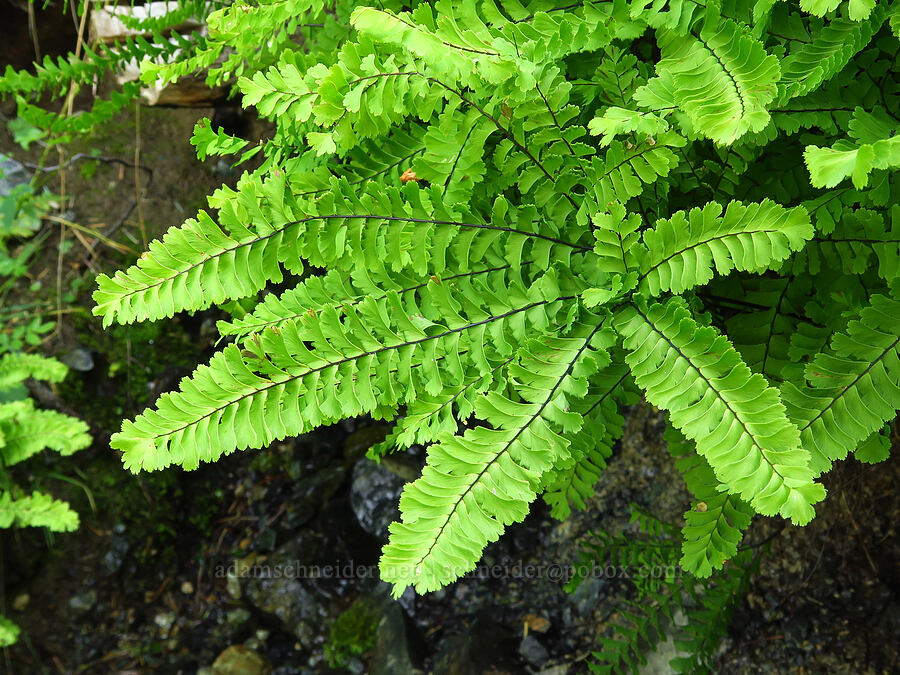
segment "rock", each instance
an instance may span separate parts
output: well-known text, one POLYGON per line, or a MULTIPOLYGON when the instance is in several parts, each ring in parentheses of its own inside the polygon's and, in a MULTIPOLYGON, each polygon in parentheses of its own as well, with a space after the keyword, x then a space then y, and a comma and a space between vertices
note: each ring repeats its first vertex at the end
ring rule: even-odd
POLYGON ((534 635, 529 634, 523 638, 519 646, 519 653, 526 662, 535 668, 539 668, 545 664, 549 659, 549 653, 545 646, 540 643, 534 635))
POLYGON ((607 583, 606 579, 600 576, 595 576, 591 575, 584 579, 577 588, 575 592, 570 596, 570 600, 577 614, 582 617, 587 616, 594 612, 600 603, 601 595, 607 583))
MULTIPOLYGON (((250 603, 260 610, 278 618, 287 632, 295 636, 304 644, 308 644, 316 634, 321 618, 320 606, 318 600, 304 585, 301 580, 284 576, 252 578, 246 585, 245 596, 250 603)), ((274 564, 271 569, 277 569, 274 564)))
POLYGON ((354 466, 350 498, 352 508, 361 527, 369 533, 383 540, 388 538, 388 525, 399 517, 399 498, 405 481, 387 468, 363 457, 354 466))
POLYGON ((68 602, 69 607, 74 611, 78 613, 84 613, 91 609, 97 602, 97 592, 93 590, 83 592, 71 597, 68 602))
POLYGON ((28 605, 30 601, 30 597, 28 593, 21 593, 14 598, 12 605, 13 609, 17 611, 23 611, 28 605))
POLYGON ((334 466, 315 471, 297 481, 292 491, 292 501, 293 507, 290 512, 289 527, 294 529, 312 519, 319 511, 323 503, 335 494, 343 481, 345 474, 345 468, 338 466, 334 466))
POLYGON ((373 655, 370 662, 370 672, 374 675, 411 675, 416 672, 413 663, 407 639, 407 634, 402 610, 397 603, 392 602, 386 604, 377 625, 377 636, 373 655))
POLYGON ((94 367, 94 359, 91 351, 84 347, 76 347, 67 352, 60 357, 60 360, 74 370, 82 372, 86 372, 91 371, 94 367))
POLYGON ((193 584, 189 581, 184 581, 180 586, 181 592, 186 595, 190 595, 194 593, 194 588, 193 584))
POLYGON ((124 533, 124 527, 115 526, 114 533, 110 541, 110 546, 103 559, 103 564, 108 574, 113 574, 121 568, 130 547, 129 542, 124 533))
POLYGON ((212 667, 213 675, 269 675, 271 671, 271 665, 263 656, 242 645, 232 645, 223 651, 216 659, 212 667))

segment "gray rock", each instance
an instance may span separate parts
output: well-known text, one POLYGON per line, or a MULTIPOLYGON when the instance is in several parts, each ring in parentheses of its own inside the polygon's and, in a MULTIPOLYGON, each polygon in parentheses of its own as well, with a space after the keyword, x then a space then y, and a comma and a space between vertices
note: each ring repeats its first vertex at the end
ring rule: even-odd
POLYGON ((392 602, 385 605, 377 626, 377 636, 373 655, 370 662, 370 672, 374 675, 411 675, 416 672, 410 653, 402 610, 398 604, 392 602))
POLYGON ((328 467, 315 471, 296 481, 292 494, 293 507, 289 515, 289 527, 295 528, 309 521, 320 509, 325 502, 336 493, 344 479, 346 469, 339 467, 328 467))
MULTIPOLYGON (((322 614, 318 600, 304 585, 301 580, 284 576, 252 578, 246 585, 244 595, 251 604, 260 610, 278 618, 286 631, 296 636, 304 645, 313 639, 322 614)), ((272 570, 277 568, 272 564, 272 570)))
POLYGON ((129 550, 130 546, 126 536, 116 528, 115 534, 111 537, 110 546, 103 559, 104 566, 108 574, 112 574, 118 571, 121 567, 129 550))
POLYGON ((519 646, 519 653, 525 661, 535 668, 541 668, 549 659, 549 652, 532 633, 523 638, 519 646))
POLYGON ((354 465, 350 498, 353 510, 359 523, 364 530, 381 539, 386 540, 388 536, 388 525, 400 516, 398 506, 400 494, 405 483, 404 479, 387 468, 364 457, 354 465))
POLYGON ((60 360, 74 370, 82 372, 88 372, 94 368, 94 360, 91 351, 83 347, 76 347, 60 357, 60 360))

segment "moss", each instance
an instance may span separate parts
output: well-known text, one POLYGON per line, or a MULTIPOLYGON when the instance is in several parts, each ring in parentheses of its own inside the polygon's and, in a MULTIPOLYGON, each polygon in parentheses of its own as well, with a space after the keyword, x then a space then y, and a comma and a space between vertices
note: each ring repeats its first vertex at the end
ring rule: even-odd
POLYGON ((325 655, 331 668, 343 668, 349 658, 362 655, 374 647, 378 620, 378 613, 367 598, 358 598, 348 609, 338 616, 331 628, 329 638, 325 645, 325 655))

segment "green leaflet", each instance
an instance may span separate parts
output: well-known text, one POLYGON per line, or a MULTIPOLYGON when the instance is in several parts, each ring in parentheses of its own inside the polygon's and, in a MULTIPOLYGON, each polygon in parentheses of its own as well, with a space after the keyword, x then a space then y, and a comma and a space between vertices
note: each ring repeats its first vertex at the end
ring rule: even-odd
POLYGON ((888 169, 900 166, 900 138, 887 138, 873 142, 855 145, 847 141, 838 141, 832 148, 821 148, 817 146, 808 146, 804 152, 804 159, 809 170, 812 184, 817 187, 834 187, 846 178, 851 178, 855 188, 867 187, 869 175, 873 169, 888 169))
POLYGON ((36 492, 29 496, 15 499, 7 492, 0 492, 0 528, 19 527, 46 527, 53 531, 67 532, 76 530, 79 523, 78 515, 65 503, 42 493, 36 492))
POLYGON ((671 300, 665 304, 654 304, 645 310, 636 304, 618 311, 615 324, 629 352, 626 360, 651 402, 669 411, 672 423, 697 444, 697 450, 710 464, 718 480, 764 515, 778 514, 804 525, 814 516, 813 505, 824 497, 824 488, 814 482, 807 451, 801 448, 799 431, 788 419, 776 390, 767 387, 762 377, 751 372, 725 338, 711 327, 699 328, 681 303, 671 300))
MULTIPOLYGON (((801 9, 817 16, 824 16, 838 7, 843 4, 841 0, 801 0, 801 9)), ((847 4, 849 18, 854 21, 861 21, 869 17, 876 4, 876 0, 850 0, 847 4)))
POLYGON ((15 624, 4 616, 0 615, 0 647, 5 647, 14 644, 17 640, 21 629, 15 624))

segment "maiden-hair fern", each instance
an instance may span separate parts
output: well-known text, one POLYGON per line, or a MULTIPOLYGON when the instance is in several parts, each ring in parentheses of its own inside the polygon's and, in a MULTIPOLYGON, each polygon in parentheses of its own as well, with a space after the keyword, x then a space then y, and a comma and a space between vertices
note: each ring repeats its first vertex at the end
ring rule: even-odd
MULTIPOLYGON (((692 2, 500 0, 378 3, 376 7, 282 0, 234 3, 210 16, 210 37, 189 58, 170 66, 144 64, 145 81, 209 66, 208 45, 231 45, 225 70, 236 75, 243 101, 278 126, 262 147, 263 166, 209 197, 210 208, 171 230, 127 270, 99 277, 95 311, 106 323, 154 320, 242 298, 257 298, 255 310, 218 325, 227 343, 211 360, 112 438, 131 471, 189 467, 353 416, 369 414, 397 425, 378 453, 425 443, 429 458, 420 478, 406 486, 380 565, 395 593, 438 589, 474 567, 484 548, 543 494, 557 516, 585 507, 623 426, 618 408, 641 394, 670 415, 675 460, 696 500, 686 515, 680 561, 685 570, 707 577, 733 555, 754 512, 808 523, 825 493, 818 474, 859 447, 868 461, 885 456, 877 435, 900 405, 897 194, 893 138, 899 117, 894 3, 863 10, 855 3, 692 2), (284 292, 259 295, 289 276, 300 281, 284 292), (287 41, 302 24, 303 41, 287 41)), ((193 141, 204 156, 244 153, 247 143, 199 123, 193 141)))

